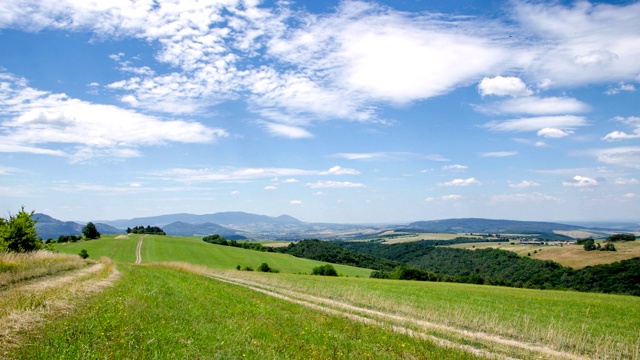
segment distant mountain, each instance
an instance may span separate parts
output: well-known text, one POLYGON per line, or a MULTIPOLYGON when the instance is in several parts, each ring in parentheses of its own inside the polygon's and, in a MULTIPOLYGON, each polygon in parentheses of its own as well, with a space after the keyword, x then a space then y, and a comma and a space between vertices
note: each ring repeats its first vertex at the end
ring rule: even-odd
MULTIPOLYGON (((56 219, 48 215, 40 213, 34 213, 32 217, 36 221, 36 228, 38 235, 44 240, 51 238, 56 239, 61 235, 82 235, 82 229, 84 228, 85 224, 69 221, 65 222, 56 219)), ((95 223, 97 230, 102 234, 115 234, 124 233, 125 231, 106 224, 95 223)))
POLYGON ((182 236, 203 236, 215 234, 221 235, 221 236, 231 240, 239 240, 246 239, 246 237, 242 235, 237 231, 213 223, 193 224, 178 221, 164 226, 162 228, 167 235, 182 236))
POLYGON ((584 229, 584 227, 557 223, 528 221, 498 220, 476 218, 463 218, 459 219, 452 219, 412 222, 399 230, 413 230, 426 232, 449 233, 481 233, 504 234, 551 234, 556 230, 575 230, 584 229))
POLYGON ((181 222, 191 224, 202 224, 207 223, 220 224, 228 227, 263 224, 268 225, 292 225, 305 224, 299 220, 287 215, 282 215, 278 217, 272 217, 264 215, 259 215, 242 212, 217 212, 219 213, 199 215, 183 213, 162 215, 158 216, 136 218, 127 220, 125 219, 110 221, 100 221, 118 228, 124 228, 138 226, 159 226, 164 228, 164 226, 175 222, 181 222))

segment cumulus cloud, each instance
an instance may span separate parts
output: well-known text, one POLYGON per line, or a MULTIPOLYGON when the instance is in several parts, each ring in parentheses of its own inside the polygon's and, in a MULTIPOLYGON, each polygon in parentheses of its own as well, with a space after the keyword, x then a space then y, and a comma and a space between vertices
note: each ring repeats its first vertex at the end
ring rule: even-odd
POLYGON ((343 168, 339 166, 335 166, 324 172, 319 173, 322 175, 355 175, 360 174, 360 171, 353 169, 347 168, 343 168))
POLYGON ((616 117, 613 119, 633 128, 633 133, 629 134, 622 131, 614 131, 610 133, 603 137, 603 140, 610 141, 633 139, 640 138, 640 117, 632 116, 627 118, 621 117, 616 117))
POLYGON ((563 186, 572 187, 579 187, 584 188, 593 187, 598 185, 598 181, 595 179, 588 177, 586 177, 577 175, 573 177, 572 181, 563 181, 562 184, 563 186))
POLYGON ((297 139, 310 138, 314 137, 312 133, 301 127, 282 124, 267 122, 260 122, 270 134, 274 136, 287 138, 292 139, 297 139))
POLYGON ((468 166, 464 165, 456 164, 452 165, 443 166, 443 170, 454 171, 463 171, 468 169, 468 166))
POLYGON ((326 181, 318 181, 314 183, 307 183, 306 185, 311 188, 361 188, 365 187, 365 185, 361 183, 346 182, 326 181))
POLYGON ((574 128, 588 125, 587 119, 581 116, 569 115, 561 115, 557 116, 545 116, 513 119, 502 121, 494 121, 484 124, 484 127, 492 131, 501 132, 518 132, 539 131, 546 128, 549 128, 565 130, 570 130, 574 128))
POLYGON ((480 185, 481 184, 479 181, 472 177, 473 178, 461 179, 455 179, 451 181, 443 183, 440 183, 437 185, 442 186, 468 186, 474 184, 480 185))
POLYGON ((633 92, 637 91, 635 85, 631 84, 620 83, 618 86, 611 88, 606 91, 605 92, 606 95, 614 95, 624 91, 629 92, 633 92))
POLYGON ((617 165, 625 167, 640 169, 640 147, 636 146, 631 146, 629 147, 621 147, 602 149, 594 150, 593 152, 597 159, 602 162, 613 165, 617 165))
POLYGON ((548 138, 560 138, 565 137, 571 134, 573 134, 573 131, 569 130, 565 130, 565 131, 559 129, 551 128, 543 128, 537 132, 537 135, 540 136, 548 138))
POLYGON ((206 168, 200 169, 174 168, 157 172, 152 175, 160 179, 186 183, 203 182, 243 182, 258 179, 271 178, 280 176, 305 175, 318 175, 319 171, 290 168, 232 168, 210 169, 206 168))
POLYGON ((523 188, 536 187, 540 185, 534 181, 524 180, 518 183, 513 183, 509 182, 509 187, 516 188, 523 188))
POLYGON ((299 200, 291 200, 290 203, 292 205, 303 205, 303 202, 299 200))
POLYGON ((446 201, 454 201, 463 199, 463 197, 462 195, 452 194, 450 195, 446 195, 441 197, 440 199, 446 201))
POLYGON ((514 77, 506 77, 498 76, 490 79, 486 77, 479 83, 478 88, 479 93, 483 96, 491 95, 502 96, 510 96, 514 97, 521 96, 527 96, 533 93, 520 78, 514 77))
POLYGON ((265 188, 263 189, 268 190, 276 190, 278 189, 277 186, 269 185, 270 186, 265 186, 265 188))
POLYGON ((441 155, 437 154, 425 154, 406 152, 374 152, 370 153, 337 153, 330 156, 335 157, 351 160, 399 160, 416 159, 434 161, 448 161, 448 159, 441 155))
POLYGON ((68 97, 64 94, 57 94, 37 90, 27 86, 26 80, 5 73, 0 79, 0 113, 8 117, 1 125, 3 133, 0 137, 0 152, 25 152, 48 155, 67 156, 74 162, 80 162, 95 158, 123 158, 140 156, 139 147, 158 145, 174 142, 185 143, 208 143, 222 137, 227 137, 228 133, 222 129, 208 127, 200 123, 181 120, 167 120, 110 105, 96 104, 68 97))

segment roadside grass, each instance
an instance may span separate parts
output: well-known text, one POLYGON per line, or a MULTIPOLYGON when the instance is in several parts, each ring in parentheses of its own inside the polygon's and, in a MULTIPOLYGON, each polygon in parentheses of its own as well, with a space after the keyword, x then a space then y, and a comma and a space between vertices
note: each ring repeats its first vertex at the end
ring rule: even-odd
POLYGON ((136 258, 136 245, 141 235, 131 235, 127 238, 116 238, 120 235, 102 235, 100 239, 94 240, 86 240, 82 241, 57 244, 53 245, 54 249, 62 253, 77 254, 83 249, 87 250, 90 259, 98 259, 101 257, 107 257, 118 262, 135 262, 136 258))
POLYGON ((563 291, 537 290, 462 284, 343 278, 329 278, 282 274, 274 277, 256 273, 230 272, 228 276, 239 277, 266 284, 282 289, 288 289, 348 303, 353 305, 468 331, 479 332, 506 339, 511 339, 593 358, 640 358, 640 297, 563 291))
POLYGON ((36 252, 20 253, 0 252, 0 288, 15 283, 26 280, 49 275, 68 270, 77 269, 85 266, 89 263, 77 255, 63 254, 59 254, 49 251, 41 250, 36 252))
MULTIPOLYGON (((243 268, 250 265, 254 270, 262 263, 267 263, 270 267, 285 273, 311 273, 313 268, 326 263, 322 262, 294 257, 290 255, 257 251, 233 247, 210 244, 203 241, 201 237, 187 237, 147 235, 142 246, 142 263, 176 261, 188 262, 197 265, 202 265, 218 269, 234 269, 239 265, 243 268)), ((57 244, 55 249, 61 252, 72 253, 78 253, 83 247, 89 252, 90 257, 101 256, 108 256, 117 261, 128 262, 134 262, 136 245, 140 237, 130 235, 130 239, 116 239, 112 236, 102 239, 68 244, 64 245, 57 244)), ((334 265, 339 275, 353 277, 369 277, 371 270, 342 265, 334 265)))
POLYGON ((92 261, 90 266, 45 277, 23 282, 6 287, 0 290, 0 358, 15 358, 7 355, 11 348, 15 348, 25 343, 25 336, 34 334, 49 316, 59 316, 71 310, 73 302, 81 302, 89 294, 95 293, 108 286, 116 279, 118 274, 115 270, 111 260, 106 257, 97 262, 92 261))
POLYGON ((565 266, 571 267, 575 269, 579 269, 589 266, 612 263, 637 257, 640 257, 640 241, 618 242, 614 243, 617 251, 585 251, 581 245, 569 245, 561 246, 518 244, 512 245, 507 241, 500 243, 473 243, 452 245, 449 247, 467 249, 476 249, 493 248, 510 251, 514 252, 523 257, 529 254, 531 258, 542 260, 551 260, 565 266))
POLYGON ((387 329, 350 320, 277 299, 251 290, 183 271, 156 266, 139 266, 120 264, 121 280, 98 296, 77 304, 77 308, 66 316, 55 316, 36 333, 29 333, 22 347, 9 349, 8 357, 36 359, 144 359, 345 359, 475 359, 479 358, 460 350, 437 346, 431 342, 413 338, 387 329))

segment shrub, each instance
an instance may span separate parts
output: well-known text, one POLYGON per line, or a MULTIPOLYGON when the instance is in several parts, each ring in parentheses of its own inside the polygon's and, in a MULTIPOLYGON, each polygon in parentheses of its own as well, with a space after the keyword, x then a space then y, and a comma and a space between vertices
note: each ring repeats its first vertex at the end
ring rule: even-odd
POLYGON ((312 269, 312 275, 331 276, 338 276, 337 272, 333 266, 329 264, 319 266, 312 269))
POLYGON ((84 249, 82 249, 79 254, 79 256, 83 258, 84 259, 88 258, 89 256, 88 252, 84 249))

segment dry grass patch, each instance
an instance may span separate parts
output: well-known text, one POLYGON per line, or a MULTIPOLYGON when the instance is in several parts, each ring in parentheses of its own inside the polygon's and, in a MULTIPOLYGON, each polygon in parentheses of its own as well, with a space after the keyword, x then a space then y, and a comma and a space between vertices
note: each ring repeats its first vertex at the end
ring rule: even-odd
POLYGON ((51 275, 60 272, 80 268, 86 266, 89 262, 76 255, 54 253, 49 251, 41 250, 41 251, 22 253, 16 253, 0 252, 0 287, 6 286, 18 282, 43 276, 51 275))
MULTIPOLYGON (((98 262, 93 262, 91 266, 56 276, 52 276, 10 286, 0 292, 0 349, 8 349, 17 346, 23 336, 37 327, 42 325, 43 321, 48 317, 67 313, 76 304, 88 295, 102 290, 113 283, 118 277, 118 273, 110 259, 103 258, 98 262)), ((7 355, 4 351, 0 353, 0 357, 7 355)))

